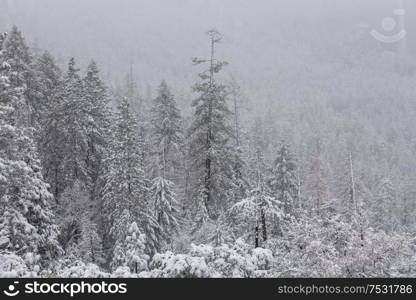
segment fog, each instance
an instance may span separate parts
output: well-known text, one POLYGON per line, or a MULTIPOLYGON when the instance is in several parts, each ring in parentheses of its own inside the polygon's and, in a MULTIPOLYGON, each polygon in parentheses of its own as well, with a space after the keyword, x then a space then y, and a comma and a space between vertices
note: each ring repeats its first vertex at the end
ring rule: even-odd
MULTIPOLYGON (((357 54, 373 50, 380 54, 384 49, 368 34, 372 28, 380 29, 382 18, 394 16, 392 11, 398 7, 398 0, 343 0, 339 1, 323 0, 269 0, 251 1, 229 0, 201 0, 145 1, 122 0, 118 1, 104 0, 2 0, 0 27, 3 31, 15 23, 24 32, 27 39, 32 45, 52 51, 63 65, 69 57, 74 56, 85 65, 91 58, 97 60, 108 78, 114 80, 126 73, 131 63, 142 85, 154 85, 164 77, 177 84, 189 85, 195 75, 191 68, 190 57, 205 55, 207 42, 205 32, 211 28, 217 28, 224 36, 223 44, 220 48, 221 55, 231 63, 228 72, 251 82, 255 86, 264 84, 265 77, 271 80, 288 71, 281 64, 297 64, 320 60, 323 64, 351 60, 353 64, 357 54)), ((412 29, 416 5, 413 1, 405 1, 407 27, 412 29)), ((413 48, 411 33, 409 29, 408 44, 413 48)))
MULTIPOLYGON (((0 30, 6 31, 13 23, 20 28, 35 51, 50 50, 63 68, 72 56, 84 69, 91 59, 97 61, 108 86, 115 88, 122 85, 126 74, 132 68, 141 96, 152 98, 160 81, 164 79, 170 84, 184 111, 189 115, 192 98, 192 85, 197 79, 199 70, 192 66, 191 58, 209 56, 209 41, 204 33, 213 27, 222 33, 223 39, 217 50, 219 58, 230 62, 224 72, 225 80, 234 80, 240 85, 245 110, 243 114, 248 127, 257 117, 272 122, 271 141, 278 140, 288 126, 293 131, 291 139, 302 139, 306 133, 294 128, 289 118, 305 118, 305 114, 313 119, 324 118, 329 128, 340 125, 341 120, 332 120, 336 116, 351 124, 351 119, 386 138, 394 132, 394 141, 398 142, 399 136, 406 135, 400 143, 406 150, 397 150, 399 156, 408 155, 401 167, 408 169, 414 148, 415 135, 409 131, 414 121, 414 64, 416 44, 415 22, 416 4, 410 0, 277 0, 242 1, 232 0, 175 0, 171 1, 95 0, 1 0, 0 30), (396 43, 382 43, 370 34, 372 29, 388 36, 396 34, 402 29, 406 30, 407 36, 396 43), (383 19, 392 17, 398 25, 389 32, 383 28, 383 19), (405 17, 394 15, 397 8, 405 8, 405 17)), ((309 123, 301 122, 304 126, 311 127, 309 123)))

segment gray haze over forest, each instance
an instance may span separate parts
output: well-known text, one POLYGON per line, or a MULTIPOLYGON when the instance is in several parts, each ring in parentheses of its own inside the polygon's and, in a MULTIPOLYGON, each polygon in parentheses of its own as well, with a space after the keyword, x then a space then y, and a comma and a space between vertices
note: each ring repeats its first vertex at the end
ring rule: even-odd
MULTIPOLYGON (((251 1, 221 0, 175 0, 171 1, 157 0, 122 0, 118 1, 100 0, 74 1, 62 0, 1 0, 0 5, 1 16, 0 27, 3 31, 15 23, 24 33, 30 44, 52 51, 63 65, 68 57, 76 56, 85 66, 92 57, 98 62, 108 78, 118 79, 128 71, 130 64, 134 65, 135 72, 142 85, 149 84, 153 86, 162 78, 189 86, 196 76, 191 67, 190 57, 206 55, 206 39, 204 32, 211 28, 216 28, 225 36, 220 50, 223 57, 230 62, 229 72, 235 76, 251 82, 254 89, 261 87, 267 81, 276 82, 288 68, 297 68, 301 64, 365 63, 354 56, 367 51, 382 55, 383 47, 368 34, 372 28, 379 29, 383 17, 393 17, 393 10, 397 8, 398 0, 311 0, 269 0, 251 1)), ((416 4, 409 0, 404 2, 407 12, 407 28, 414 28, 414 17, 416 13, 416 4)), ((408 29, 409 47, 415 48, 412 32, 408 29)))
MULTIPOLYGON (((122 0, 118 1, 102 0, 72 1, 66 0, 1 0, 0 5, 0 30, 7 30, 14 23, 23 31, 27 40, 34 48, 47 49, 56 56, 61 66, 65 65, 68 58, 74 56, 83 67, 92 59, 97 61, 108 84, 113 87, 121 84, 132 66, 141 93, 144 97, 152 95, 161 80, 166 79, 177 95, 184 109, 190 106, 192 83, 196 80, 198 72, 192 65, 191 58, 208 56, 208 42, 204 33, 211 28, 219 30, 224 36, 218 55, 230 63, 225 72, 229 78, 234 78, 241 87, 247 110, 260 112, 260 117, 267 113, 274 114, 277 119, 285 103, 292 105, 298 102, 310 105, 318 97, 320 102, 328 100, 336 111, 341 112, 348 107, 354 109, 353 114, 362 113, 359 118, 373 119, 382 116, 362 111, 372 105, 378 105, 381 112, 382 99, 366 95, 370 93, 381 94, 391 104, 402 95, 403 106, 411 90, 400 91, 398 87, 414 81, 414 63, 416 48, 416 34, 411 30, 415 27, 416 5, 414 1, 384 0, 286 0, 270 1, 202 0, 144 1, 122 0), (393 14, 401 2, 406 11, 406 55, 397 50, 404 41, 392 45, 379 42, 369 34, 373 28, 383 33, 381 26, 384 17, 398 18, 393 14)), ((400 110, 406 117, 391 116, 391 108, 386 109, 390 119, 412 120, 408 110, 400 110)))
MULTIPOLYGON (((164 78, 171 85, 182 108, 188 113, 193 96, 191 88, 197 77, 199 70, 192 66, 191 58, 208 56, 208 43, 205 32, 214 27, 224 35, 222 43, 218 48, 219 57, 231 63, 225 70, 227 80, 233 79, 240 85, 248 123, 256 118, 272 120, 271 140, 280 138, 286 127, 292 127, 295 136, 303 137, 306 133, 293 128, 290 118, 303 118, 305 112, 311 119, 303 124, 310 129, 312 120, 328 120, 326 126, 333 129, 331 122, 340 125, 340 120, 329 121, 339 114, 340 118, 360 123, 381 135, 385 139, 394 132, 399 131, 393 139, 407 150, 400 152, 405 169, 413 167, 416 138, 410 131, 413 127, 415 86, 414 63, 416 48, 415 18, 416 8, 414 1, 384 0, 286 0, 270 1, 202 0, 144 1, 122 0, 118 1, 102 0, 73 1, 65 0, 1 0, 0 30, 7 30, 14 23, 23 31, 31 47, 50 50, 61 66, 65 66, 68 58, 74 56, 84 68, 92 58, 97 62, 108 85, 114 87, 121 86, 132 65, 141 96, 152 98, 160 81, 164 78), (369 32, 374 28, 383 34, 382 20, 387 17, 398 18, 393 11, 404 4, 407 37, 394 45, 376 41, 369 32), (401 51, 403 44, 407 51, 401 51)), ((395 34, 399 27, 385 34, 395 34)))

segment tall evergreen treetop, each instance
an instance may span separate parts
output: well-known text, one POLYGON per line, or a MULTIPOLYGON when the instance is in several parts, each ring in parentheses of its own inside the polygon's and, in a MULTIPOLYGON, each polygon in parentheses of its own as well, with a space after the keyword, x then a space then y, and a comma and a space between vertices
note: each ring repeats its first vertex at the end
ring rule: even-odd
POLYGON ((270 172, 270 177, 268 183, 272 192, 278 201, 279 200, 284 206, 284 210, 285 214, 293 212, 295 198, 297 194, 296 173, 296 165, 291 154, 288 146, 284 144, 280 148, 278 152, 277 157, 273 163, 273 166, 270 172))
POLYGON ((179 164, 172 155, 179 152, 183 141, 181 125, 181 118, 179 110, 177 107, 176 102, 168 86, 165 81, 162 81, 159 88, 157 97, 153 101, 153 106, 151 111, 152 115, 151 121, 153 130, 152 135, 154 149, 156 149, 158 158, 159 165, 162 170, 163 176, 167 176, 170 169, 179 164))
POLYGON ((198 201, 202 201, 211 217, 217 217, 218 211, 227 206, 226 201, 226 191, 230 184, 229 179, 232 173, 231 150, 230 144, 232 141, 233 131, 230 125, 230 119, 231 113, 227 106, 226 99, 228 94, 226 86, 216 81, 215 75, 219 73, 226 62, 220 61, 215 58, 215 46, 220 42, 221 38, 218 32, 212 30, 208 32, 211 44, 211 54, 209 60, 204 60, 194 59, 193 61, 196 65, 203 64, 208 64, 208 69, 199 74, 200 82, 195 84, 194 90, 199 96, 193 101, 194 113, 192 123, 189 132, 191 142, 190 149, 190 156, 193 169, 195 174, 194 195, 198 201))

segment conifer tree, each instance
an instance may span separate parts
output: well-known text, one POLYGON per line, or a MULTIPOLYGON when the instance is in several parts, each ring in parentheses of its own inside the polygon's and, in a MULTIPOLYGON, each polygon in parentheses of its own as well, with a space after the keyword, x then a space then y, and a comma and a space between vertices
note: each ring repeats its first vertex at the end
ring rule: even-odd
POLYGON ((86 162, 86 156, 88 145, 86 126, 86 122, 87 116, 83 99, 83 86, 79 71, 76 67, 74 58, 71 58, 68 65, 68 69, 55 95, 57 103, 53 113, 54 121, 51 125, 53 129, 51 137, 56 137, 58 140, 51 139, 51 143, 56 145, 61 149, 57 149, 53 152, 61 152, 61 162, 60 166, 56 166, 52 169, 58 169, 58 188, 57 195, 66 188, 72 186, 77 180, 87 184, 89 179, 86 162))
POLYGON ((58 223, 60 227, 60 234, 59 239, 65 251, 68 252, 68 249, 78 249, 81 238, 82 237, 84 216, 90 213, 90 209, 88 204, 89 196, 83 183, 76 181, 71 187, 67 187, 62 193, 57 207, 58 219, 58 223))
POLYGON ((14 27, 11 40, 4 40, 0 48, 0 249, 14 252, 21 256, 31 253, 38 255, 43 259, 51 259, 61 252, 57 239, 58 231, 50 205, 53 198, 48 189, 48 185, 44 180, 42 174, 36 146, 33 139, 33 128, 28 127, 26 119, 28 107, 21 103, 27 103, 25 91, 26 84, 16 61, 19 54, 14 54, 10 51, 26 51, 26 48, 12 47, 14 40, 21 36, 14 27))
POLYGON ((103 190, 104 212, 105 218, 107 225, 107 230, 111 235, 113 240, 117 239, 117 234, 120 230, 117 225, 122 215, 128 214, 128 219, 129 223, 136 222, 141 225, 141 230, 147 235, 147 251, 154 252, 157 248, 160 232, 158 224, 153 215, 150 209, 145 175, 142 166, 142 149, 143 145, 137 131, 137 122, 133 116, 128 102, 125 97, 119 106, 113 122, 112 135, 105 163, 106 164, 105 185, 103 190))
MULTIPOLYGON (((178 214, 176 196, 173 190, 173 183, 163 177, 158 177, 153 180, 153 184, 150 191, 150 194, 153 200, 154 210, 154 216, 156 220, 159 225, 161 233, 161 238, 163 238, 165 244, 172 241, 172 235, 176 233, 178 229, 179 225, 177 218, 178 214)), ((159 244, 159 249, 161 248, 159 244)))
POLYGON ((105 262, 101 238, 98 233, 98 229, 96 224, 91 221, 91 217, 89 213, 84 213, 81 220, 81 236, 79 246, 80 251, 80 255, 84 262, 88 262, 97 264, 101 265, 105 262))
POLYGON ((198 97, 193 101, 194 113, 191 127, 189 131, 190 143, 190 156, 194 177, 194 183, 193 194, 198 204, 202 201, 206 208, 206 210, 211 218, 216 218, 220 212, 227 207, 226 198, 226 194, 230 184, 231 170, 232 162, 230 161, 232 156, 231 149, 232 129, 230 125, 230 119, 231 113, 227 106, 226 99, 227 93, 226 86, 216 80, 215 75, 219 72, 226 63, 215 59, 215 46, 220 42, 221 38, 218 32, 212 30, 208 32, 211 44, 211 54, 208 60, 193 59, 194 64, 202 64, 207 63, 210 67, 199 75, 201 80, 194 87, 194 91, 198 93, 198 97))
POLYGON ((36 82, 38 90, 37 94, 39 107, 38 110, 38 120, 39 132, 37 137, 39 150, 45 178, 51 186, 50 190, 57 201, 61 185, 63 185, 62 167, 63 151, 62 147, 63 141, 58 126, 60 119, 58 108, 58 102, 55 96, 57 90, 61 85, 62 73, 56 64, 54 59, 48 52, 44 52, 35 62, 35 70, 37 78, 36 82))
POLYGON ((36 108, 35 122, 40 130, 39 145, 41 148, 44 137, 43 134, 43 130, 47 123, 49 113, 53 108, 54 101, 53 100, 53 94, 58 86, 60 85, 62 73, 60 69, 57 65, 53 56, 46 50, 43 54, 36 58, 33 64, 33 67, 36 78, 35 82, 33 82, 35 91, 34 95, 36 99, 36 108))
POLYGON ((156 150, 156 158, 157 172, 160 176, 160 170, 163 168, 164 178, 171 180, 175 179, 175 173, 178 173, 180 152, 183 140, 181 125, 181 117, 174 98, 168 86, 165 81, 162 81, 159 88, 158 95, 153 101, 153 106, 151 110, 152 118, 151 117, 152 131, 152 145, 155 152, 156 150))
POLYGON ((352 151, 343 152, 340 160, 340 164, 339 169, 337 173, 336 180, 336 194, 340 202, 340 210, 348 220, 350 220, 357 215, 358 211, 359 205, 357 197, 357 180, 355 176, 353 158, 352 151))
POLYGON ((378 188, 376 201, 374 209, 374 223, 378 228, 383 229, 386 233, 394 230, 398 223, 397 219, 394 217, 396 212, 397 198, 396 192, 394 188, 393 184, 389 178, 384 178, 381 182, 378 188))
POLYGON ((280 233, 280 222, 283 214, 282 211, 282 203, 280 202, 274 197, 265 181, 265 165, 263 155, 260 149, 258 147, 254 155, 252 166, 256 173, 257 181, 253 189, 249 192, 248 196, 235 204, 231 207, 230 212, 234 219, 234 226, 239 227, 251 236, 254 236, 254 246, 259 248, 261 239, 265 243, 269 237, 271 229, 273 229, 273 233, 280 233))
POLYGON ((146 235, 142 234, 136 222, 130 223, 125 241, 126 265, 130 268, 131 272, 139 273, 139 272, 147 269, 147 261, 149 260, 149 256, 145 254, 145 245, 146 235))
POLYGON ((21 114, 18 121, 23 123, 27 126, 34 126, 34 116, 38 107, 36 102, 35 104, 35 89, 33 88, 35 79, 34 72, 32 68, 32 56, 22 34, 15 25, 11 30, 4 39, 2 47, 2 58, 3 64, 7 64, 10 71, 8 75, 8 79, 10 87, 10 91, 17 91, 21 94, 20 101, 15 101, 14 104, 20 107, 15 113, 21 114))
POLYGON ((297 187, 296 180, 296 166, 289 149, 287 145, 283 144, 279 149, 277 157, 273 163, 272 169, 270 171, 270 176, 268 180, 268 184, 273 195, 275 195, 275 198, 283 204, 285 214, 289 214, 293 213, 294 205, 294 200, 296 196, 296 191, 297 187))
POLYGON ((86 122, 85 127, 87 143, 86 156, 86 168, 89 180, 88 185, 90 192, 90 198, 94 201, 98 197, 99 185, 99 177, 102 171, 102 162, 104 150, 108 141, 108 134, 110 113, 108 107, 108 98, 106 88, 101 80, 99 76, 99 71, 96 64, 93 60, 89 65, 85 76, 83 79, 83 101, 84 109, 86 112, 86 122))

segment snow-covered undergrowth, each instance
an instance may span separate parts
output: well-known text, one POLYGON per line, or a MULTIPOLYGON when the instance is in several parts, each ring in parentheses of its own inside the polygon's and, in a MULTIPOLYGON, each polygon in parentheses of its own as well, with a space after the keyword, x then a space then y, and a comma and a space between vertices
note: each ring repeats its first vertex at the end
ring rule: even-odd
POLYGON ((55 262, 48 269, 43 269, 13 254, 0 254, 0 273, 2 277, 52 277, 75 278, 259 278, 282 277, 404 277, 416 275, 416 257, 411 245, 398 235, 394 236, 374 232, 368 234, 368 240, 362 243, 360 239, 353 239, 347 243, 341 253, 338 247, 323 239, 317 240, 307 236, 281 241, 275 240, 268 243, 270 249, 256 248, 239 239, 232 245, 221 245, 216 247, 209 245, 192 245, 187 253, 174 253, 170 251, 156 254, 144 264, 136 274, 127 266, 120 266, 111 273, 107 270, 92 263, 62 259, 55 262))

